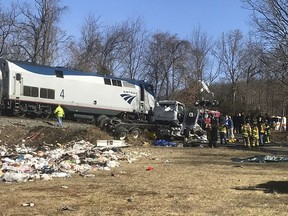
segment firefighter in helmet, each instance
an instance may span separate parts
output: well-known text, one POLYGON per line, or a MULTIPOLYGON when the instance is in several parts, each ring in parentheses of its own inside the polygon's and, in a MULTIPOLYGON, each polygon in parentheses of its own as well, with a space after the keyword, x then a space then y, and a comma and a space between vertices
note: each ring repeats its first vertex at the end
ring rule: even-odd
POLYGON ((269 122, 267 121, 269 120, 265 120, 265 133, 264 142, 266 143, 270 143, 271 142, 270 138, 271 134, 271 127, 269 122))
POLYGON ((247 121, 242 125, 241 129, 243 141, 244 147, 250 147, 250 142, 251 130, 250 123, 251 122, 247 121))
POLYGON ((223 121, 219 126, 219 130, 220 142, 221 146, 223 144, 227 144, 227 127, 225 123, 224 125, 223 121))
POLYGON ((264 146, 264 143, 265 139, 264 141, 265 135, 265 124, 264 120, 260 117, 258 121, 259 138, 259 144, 260 146, 264 146))
POLYGON ((252 132, 251 137, 251 147, 258 147, 259 145, 259 131, 256 120, 254 123, 253 121, 253 125, 251 129, 252 132))

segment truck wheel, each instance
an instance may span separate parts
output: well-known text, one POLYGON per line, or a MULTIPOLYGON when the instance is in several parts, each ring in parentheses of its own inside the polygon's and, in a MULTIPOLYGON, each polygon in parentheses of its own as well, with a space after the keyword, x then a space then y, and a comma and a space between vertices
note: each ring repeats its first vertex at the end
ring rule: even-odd
POLYGON ((128 134, 128 130, 124 127, 122 126, 120 126, 116 128, 114 132, 114 136, 119 139, 121 140, 125 140, 126 139, 128 134))
POLYGON ((105 115, 101 115, 97 117, 95 122, 96 126, 99 126, 99 124, 102 118, 108 117, 105 115))
POLYGON ((133 139, 137 139, 140 135, 141 132, 139 128, 135 127, 133 127, 129 129, 129 134, 133 139))
POLYGON ((121 123, 123 121, 117 117, 112 117, 110 123, 114 125, 117 125, 121 123))
POLYGON ((105 129, 105 128, 107 124, 110 120, 110 118, 106 116, 102 118, 101 118, 98 124, 98 125, 101 129, 105 129))

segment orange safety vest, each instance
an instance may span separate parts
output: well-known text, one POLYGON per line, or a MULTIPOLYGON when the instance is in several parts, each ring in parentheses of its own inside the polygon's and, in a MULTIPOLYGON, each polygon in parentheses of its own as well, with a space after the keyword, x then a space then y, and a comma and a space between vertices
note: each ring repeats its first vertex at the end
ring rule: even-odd
POLYGON ((265 134, 265 125, 266 124, 262 123, 260 125, 260 132, 261 134, 265 134))

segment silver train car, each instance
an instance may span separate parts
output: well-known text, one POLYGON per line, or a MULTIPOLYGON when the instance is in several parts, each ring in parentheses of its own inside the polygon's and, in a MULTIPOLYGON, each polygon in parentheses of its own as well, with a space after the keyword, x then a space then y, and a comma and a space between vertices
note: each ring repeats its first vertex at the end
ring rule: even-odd
POLYGON ((96 119, 102 115, 119 117, 139 115, 145 117, 148 113, 150 107, 154 108, 155 103, 155 99, 152 85, 144 81, 123 79, 91 73, 83 72, 60 67, 52 67, 23 62, 0 59, 0 86, 1 112, 20 116, 27 115, 46 118, 52 115, 57 104, 61 104, 65 111, 65 117, 96 119))

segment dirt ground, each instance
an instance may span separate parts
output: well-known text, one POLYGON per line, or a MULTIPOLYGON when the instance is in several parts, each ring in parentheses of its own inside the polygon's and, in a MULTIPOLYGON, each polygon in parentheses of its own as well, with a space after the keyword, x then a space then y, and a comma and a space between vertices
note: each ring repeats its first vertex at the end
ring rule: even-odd
MULTIPOLYGON (((144 137, 137 141, 128 140, 129 147, 121 149, 125 152, 136 152, 143 153, 141 157, 131 163, 127 161, 121 161, 121 165, 109 171, 98 170, 91 172, 95 175, 91 177, 84 177, 76 173, 70 178, 59 178, 48 181, 36 181, 21 183, 8 183, 0 182, 0 215, 118 215, 239 215, 287 215, 288 209, 288 183, 287 178, 288 162, 265 163, 249 162, 233 162, 232 158, 245 158, 260 155, 287 156, 287 133, 273 133, 274 142, 268 146, 257 149, 243 149, 239 143, 230 144, 212 149, 205 145, 194 147, 156 147, 151 145, 151 141, 144 137), (36 205, 26 207, 21 204, 32 202, 36 205)), ((40 146, 44 143, 49 143, 58 146, 73 140, 85 140, 94 143, 99 139, 114 139, 93 125, 64 122, 64 128, 57 128, 54 121, 42 120, 31 120, 0 117, 0 145, 14 145, 25 141, 26 145, 40 146)))

